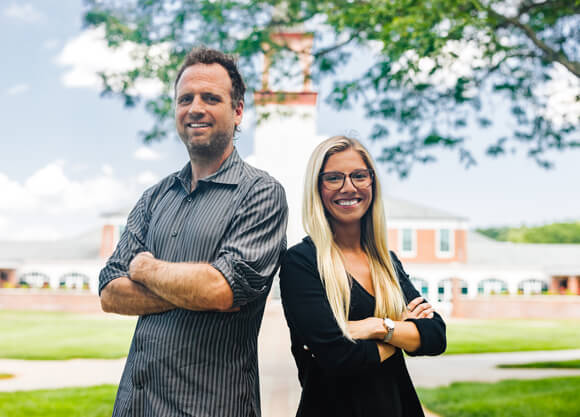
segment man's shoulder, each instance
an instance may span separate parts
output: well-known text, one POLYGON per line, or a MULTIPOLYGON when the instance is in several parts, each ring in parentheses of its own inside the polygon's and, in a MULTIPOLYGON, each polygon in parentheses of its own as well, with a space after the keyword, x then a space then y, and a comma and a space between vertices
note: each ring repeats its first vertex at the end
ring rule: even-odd
POLYGON ((280 182, 272 176, 266 171, 255 167, 244 161, 242 161, 241 171, 242 173, 241 181, 248 181, 254 183, 259 182, 267 184, 271 184, 282 187, 281 186, 280 182))

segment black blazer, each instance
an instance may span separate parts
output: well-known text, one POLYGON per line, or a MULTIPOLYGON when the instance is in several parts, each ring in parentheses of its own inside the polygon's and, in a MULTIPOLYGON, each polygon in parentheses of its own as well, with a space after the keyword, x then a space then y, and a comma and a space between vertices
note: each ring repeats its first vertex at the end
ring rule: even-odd
MULTIPOLYGON (((344 337, 334 318, 317 268, 316 249, 311 239, 307 237, 300 243, 289 249, 282 258, 280 277, 281 296, 292 344, 291 350, 297 364, 299 380, 303 389, 297 416, 397 416, 414 417, 423 415, 420 403, 407 371, 402 352, 399 348, 394 355, 381 363, 376 344, 374 340, 357 340, 353 343, 344 337)), ((446 349, 445 323, 436 312, 433 319, 407 319, 417 326, 421 339, 421 346, 416 352, 406 352, 410 355, 439 355, 446 349)), ((374 315, 375 299, 356 280, 352 280, 349 320, 360 320, 374 315)), ((405 298, 407 303, 420 295, 413 286, 395 254, 391 251, 391 257, 405 298)))

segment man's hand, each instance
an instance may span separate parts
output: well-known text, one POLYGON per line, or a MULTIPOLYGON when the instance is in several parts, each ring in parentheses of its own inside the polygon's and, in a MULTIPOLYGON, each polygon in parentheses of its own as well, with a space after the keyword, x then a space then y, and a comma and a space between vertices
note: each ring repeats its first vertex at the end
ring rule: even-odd
POLYGON ((140 252, 134 257, 130 263, 129 268, 129 275, 132 280, 139 281, 143 278, 145 274, 151 270, 153 262, 157 261, 156 260, 151 252, 140 252))
POLYGON ((409 318, 433 318, 434 314, 434 310, 431 304, 427 302, 423 302, 425 298, 421 297, 417 297, 410 302, 407 307, 408 311, 404 312, 403 315, 402 320, 409 318))

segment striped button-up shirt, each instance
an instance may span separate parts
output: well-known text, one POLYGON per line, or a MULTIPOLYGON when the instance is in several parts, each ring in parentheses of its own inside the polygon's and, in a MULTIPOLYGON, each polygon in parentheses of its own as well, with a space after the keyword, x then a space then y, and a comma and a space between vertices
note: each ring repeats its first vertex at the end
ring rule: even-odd
POLYGON ((199 181, 191 193, 191 169, 189 163, 180 171, 169 176, 145 192, 129 215, 127 225, 113 254, 100 274, 100 291, 113 279, 128 275, 128 266, 132 258, 141 251, 149 251, 158 259, 173 262, 208 262, 221 272, 233 290, 235 307, 240 307, 239 312, 193 311, 179 308, 159 314, 152 314, 139 317, 116 399, 113 416, 149 416, 153 417, 172 416, 221 417, 260 416, 260 408, 257 354, 257 339, 268 292, 286 244, 287 205, 284 190, 278 182, 267 174, 246 164, 234 150, 217 172, 199 181))

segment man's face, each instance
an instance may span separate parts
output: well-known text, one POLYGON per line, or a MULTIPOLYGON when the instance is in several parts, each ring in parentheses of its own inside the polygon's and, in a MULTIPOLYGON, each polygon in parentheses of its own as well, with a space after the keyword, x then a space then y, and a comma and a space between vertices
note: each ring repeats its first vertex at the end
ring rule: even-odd
POLYGON ((235 126, 241 123, 243 112, 243 102, 239 102, 236 106, 232 108, 231 92, 232 86, 231 80, 226 70, 220 64, 196 64, 185 69, 176 86, 176 97, 175 116, 177 132, 187 148, 191 156, 196 156, 205 159, 219 159, 232 143, 235 126))

